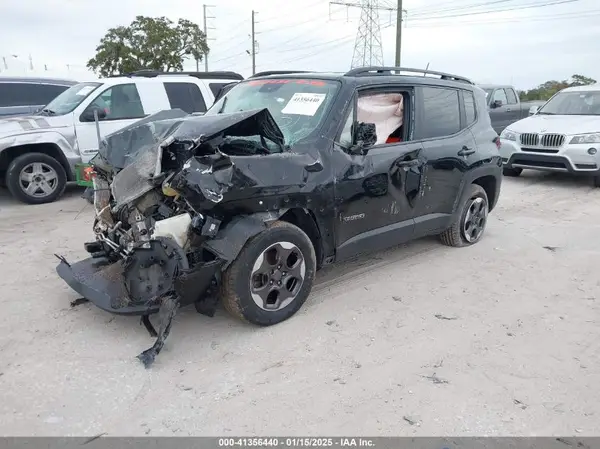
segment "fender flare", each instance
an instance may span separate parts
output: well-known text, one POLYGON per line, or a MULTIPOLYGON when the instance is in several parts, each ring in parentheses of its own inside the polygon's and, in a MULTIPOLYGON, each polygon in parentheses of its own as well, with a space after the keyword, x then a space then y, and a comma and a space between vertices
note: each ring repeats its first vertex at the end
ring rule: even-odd
POLYGON ((248 215, 236 217, 224 227, 219 230, 216 236, 212 239, 205 241, 202 246, 226 262, 223 266, 222 270, 226 269, 237 257, 248 240, 266 229, 269 223, 277 220, 286 213, 288 209, 280 209, 273 212, 261 212, 248 215))
POLYGON ((497 187, 496 194, 494 199, 489 199, 491 208, 493 208, 497 202, 500 194, 500 187, 502 179, 502 167, 500 161, 500 165, 492 164, 488 164, 481 166, 475 168, 466 173, 461 182, 459 189, 460 194, 456 196, 455 202, 453 206, 453 216, 459 212, 459 207, 462 202, 467 186, 471 185, 477 179, 487 176, 491 176, 495 178, 497 187))

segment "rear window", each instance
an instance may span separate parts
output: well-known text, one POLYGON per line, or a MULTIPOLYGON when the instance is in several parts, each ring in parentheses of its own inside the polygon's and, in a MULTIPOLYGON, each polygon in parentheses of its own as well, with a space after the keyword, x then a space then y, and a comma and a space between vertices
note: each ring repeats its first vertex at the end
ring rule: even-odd
POLYGON ((187 113, 204 112, 207 110, 205 101, 199 88, 196 84, 181 82, 165 82, 164 85, 171 107, 181 109, 187 113))
POLYGON ((45 106, 64 91, 70 86, 65 86, 49 84, 29 83, 5 83, 0 83, 0 107, 29 106, 45 106))

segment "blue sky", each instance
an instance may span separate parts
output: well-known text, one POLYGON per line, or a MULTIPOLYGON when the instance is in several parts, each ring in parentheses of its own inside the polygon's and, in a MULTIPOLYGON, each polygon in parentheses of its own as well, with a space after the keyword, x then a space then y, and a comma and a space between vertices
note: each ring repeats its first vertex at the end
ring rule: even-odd
MULTIPOLYGON (((600 67, 596 62, 599 32, 600 5, 594 0, 403 0, 407 12, 403 36, 403 66, 423 68, 429 63, 431 69, 461 74, 482 83, 512 83, 523 90, 550 79, 565 79, 576 72, 600 80, 600 67)), ((328 4, 325 0, 288 0, 284 2, 272 0, 210 0, 208 25, 211 51, 208 69, 238 71, 247 77, 251 71, 251 58, 245 51, 250 49, 251 9, 256 10, 259 51, 257 55, 257 70, 290 69, 341 71, 350 69, 360 9, 328 4)), ((203 3, 189 0, 106 0, 99 2, 76 0, 22 0, 18 2, 3 2, 0 6, 0 57, 6 57, 9 71, 0 63, 3 74, 39 74, 46 64, 50 75, 80 79, 93 77, 84 67, 108 27, 128 24, 137 15, 166 16, 174 20, 184 17, 203 25, 203 3), (28 70, 30 53, 35 71, 28 70)), ((394 13, 380 11, 384 62, 393 66, 395 41, 394 13)), ((379 0, 382 7, 395 6, 397 0, 379 0)), ((192 61, 186 68, 195 69, 192 61)))

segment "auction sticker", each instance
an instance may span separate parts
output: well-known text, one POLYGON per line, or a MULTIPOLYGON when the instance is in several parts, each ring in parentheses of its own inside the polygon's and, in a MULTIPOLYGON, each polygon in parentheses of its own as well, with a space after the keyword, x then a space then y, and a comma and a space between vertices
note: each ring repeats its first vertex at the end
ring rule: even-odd
POLYGON ((319 107, 326 97, 326 94, 304 93, 295 93, 293 96, 281 112, 284 114, 292 114, 299 115, 314 116, 319 107))

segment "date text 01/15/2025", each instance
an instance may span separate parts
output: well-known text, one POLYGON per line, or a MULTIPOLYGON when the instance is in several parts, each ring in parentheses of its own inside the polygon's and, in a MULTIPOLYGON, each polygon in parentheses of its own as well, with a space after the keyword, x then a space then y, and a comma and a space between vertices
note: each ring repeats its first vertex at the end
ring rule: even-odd
POLYGON ((371 439, 365 438, 308 438, 294 437, 280 438, 275 437, 271 438, 218 438, 218 447, 374 447, 375 445, 371 439))

